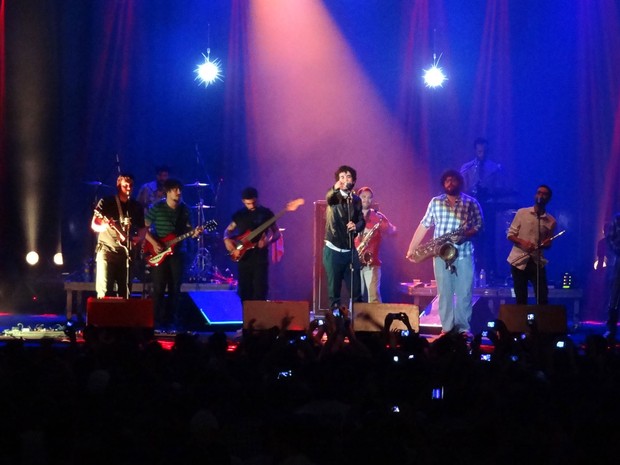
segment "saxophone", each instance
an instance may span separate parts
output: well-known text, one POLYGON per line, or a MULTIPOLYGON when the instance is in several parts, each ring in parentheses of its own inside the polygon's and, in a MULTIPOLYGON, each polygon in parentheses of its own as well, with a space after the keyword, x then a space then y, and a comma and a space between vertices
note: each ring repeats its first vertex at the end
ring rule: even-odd
POLYGON ((380 217, 379 221, 364 235, 362 240, 356 249, 358 253, 360 260, 361 266, 370 265, 372 264, 373 258, 372 253, 366 250, 367 246, 374 235, 379 228, 384 217, 380 217))
POLYGON ((466 226, 462 226, 457 229, 449 233, 440 236, 417 247, 414 252, 411 258, 414 263, 418 263, 423 261, 430 257, 437 256, 448 262, 455 260, 458 254, 456 247, 453 242, 454 236, 459 236, 467 230, 466 226))

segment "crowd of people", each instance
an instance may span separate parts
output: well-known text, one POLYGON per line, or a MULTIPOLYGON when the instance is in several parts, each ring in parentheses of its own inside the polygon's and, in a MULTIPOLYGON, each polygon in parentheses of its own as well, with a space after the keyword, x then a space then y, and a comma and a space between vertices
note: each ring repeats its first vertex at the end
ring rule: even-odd
POLYGON ((469 346, 459 335, 448 334, 431 342, 413 333, 405 337, 385 326, 382 333, 354 333, 345 316, 341 319, 328 314, 322 327, 316 319, 307 332, 286 332, 286 321, 278 328, 258 332, 248 327, 236 342, 220 332, 203 339, 191 334, 178 334, 170 351, 158 343, 92 333, 85 329, 85 343, 59 345, 43 340, 34 347, 16 339, 0 347, 0 405, 5 421, 0 422, 0 455, 4 463, 95 464, 328 464, 520 464, 528 462, 556 464, 610 463, 615 452, 619 408, 616 400, 620 370, 620 359, 601 336, 590 336, 583 346, 575 346, 569 338, 533 336, 512 338, 499 323, 486 340, 477 335, 469 346))

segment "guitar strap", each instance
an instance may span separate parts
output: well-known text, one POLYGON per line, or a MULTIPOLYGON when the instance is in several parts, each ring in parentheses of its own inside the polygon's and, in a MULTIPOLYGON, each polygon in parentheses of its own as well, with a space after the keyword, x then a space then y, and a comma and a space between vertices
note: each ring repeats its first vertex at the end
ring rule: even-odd
POLYGON ((121 230, 125 233, 125 236, 127 240, 127 247, 129 247, 131 243, 129 232, 130 228, 129 223, 125 221, 126 216, 123 211, 122 208, 119 196, 115 194, 115 199, 119 215, 119 221, 121 230))
POLYGON ((185 212, 186 212, 185 208, 186 208, 184 203, 180 203, 176 210, 175 227, 174 225, 175 231, 175 235, 180 235, 185 233, 187 229, 187 224, 185 212))

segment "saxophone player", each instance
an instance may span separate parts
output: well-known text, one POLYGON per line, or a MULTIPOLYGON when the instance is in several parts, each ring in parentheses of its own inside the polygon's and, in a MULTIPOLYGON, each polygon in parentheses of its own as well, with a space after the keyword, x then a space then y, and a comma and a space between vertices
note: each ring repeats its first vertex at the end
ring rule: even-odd
POLYGON ((370 187, 363 187, 358 190, 357 195, 361 198, 362 211, 366 224, 363 234, 355 237, 355 245, 359 255, 361 266, 361 286, 362 300, 366 302, 375 303, 382 303, 380 290, 381 278, 381 261, 379 255, 380 246, 383 235, 391 235, 396 232, 396 228, 387 218, 387 217, 375 209, 370 208, 373 201, 374 194, 370 187))
POLYGON ((458 234, 453 238, 456 254, 446 261, 440 256, 435 255, 433 265, 439 303, 439 314, 442 326, 442 334, 453 333, 461 335, 467 340, 471 340, 470 324, 472 309, 474 263, 472 238, 483 228, 483 218, 481 208, 477 200, 470 196, 462 193, 463 183, 463 176, 457 170, 448 170, 441 175, 440 183, 445 193, 431 199, 426 212, 415 232, 406 255, 407 260, 417 261, 416 250, 430 228, 434 225, 434 237, 437 238, 458 230, 458 234), (455 302, 452 296, 456 296, 455 302))

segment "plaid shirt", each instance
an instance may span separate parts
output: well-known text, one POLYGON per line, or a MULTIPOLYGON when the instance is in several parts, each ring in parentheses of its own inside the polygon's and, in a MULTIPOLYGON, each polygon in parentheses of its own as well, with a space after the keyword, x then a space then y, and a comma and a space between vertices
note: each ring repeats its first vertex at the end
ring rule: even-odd
MULTIPOLYGON (((453 232, 462 226, 467 225, 466 229, 474 228, 479 232, 483 226, 483 218, 481 208, 477 200, 463 193, 456 199, 454 207, 450 206, 447 195, 442 193, 442 195, 432 198, 428 206, 426 213, 421 222, 427 229, 435 225, 434 234, 434 238, 453 232)), ((469 239, 461 244, 455 244, 460 258, 473 256, 474 248, 472 242, 469 239)))

